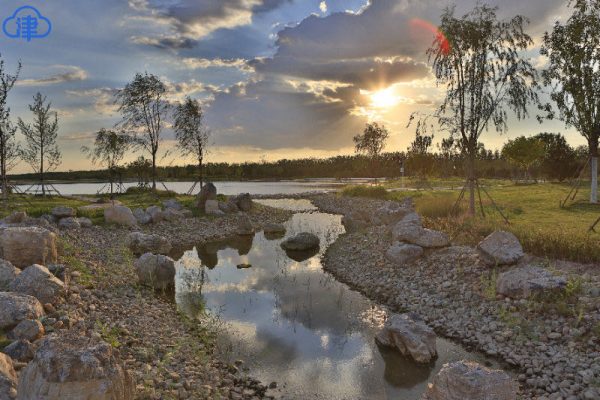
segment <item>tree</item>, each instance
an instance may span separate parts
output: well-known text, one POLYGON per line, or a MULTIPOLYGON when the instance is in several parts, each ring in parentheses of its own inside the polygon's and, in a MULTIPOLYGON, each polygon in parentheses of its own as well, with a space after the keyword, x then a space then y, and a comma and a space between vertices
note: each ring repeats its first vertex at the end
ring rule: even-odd
POLYGON ((93 148, 82 146, 82 152, 90 158, 93 164, 100 164, 105 166, 109 172, 110 190, 111 198, 113 194, 113 183, 119 164, 123 159, 125 155, 131 146, 132 142, 132 138, 127 134, 120 132, 116 132, 111 130, 101 129, 96 135, 93 148))
POLYGON ((156 75, 145 73, 137 73, 132 82, 128 83, 124 89, 118 91, 116 95, 116 102, 119 106, 119 110, 122 114, 123 118, 119 125, 132 132, 137 144, 151 155, 152 167, 152 189, 156 191, 156 179, 157 175, 156 162, 157 154, 161 140, 161 133, 170 105, 165 99, 166 87, 156 75))
POLYGON ((210 133, 204 123, 204 114, 199 101, 187 97, 184 103, 177 105, 174 115, 174 129, 179 148, 184 156, 194 156, 198 164, 198 179, 201 188, 203 185, 203 162, 207 149, 210 133))
POLYGON ((376 122, 368 123, 365 128, 362 135, 357 135, 353 138, 355 145, 355 149, 357 153, 363 152, 375 159, 382 151, 389 136, 389 133, 384 125, 380 125, 376 122))
POLYGON ((423 134, 417 129, 415 136, 415 139, 407 150, 407 163, 410 170, 413 171, 422 179, 431 174, 434 164, 432 161, 433 155, 428 152, 433 143, 434 136, 423 134))
POLYGON ((541 164, 541 168, 544 175, 552 179, 557 179, 561 182, 575 174, 578 168, 577 156, 575 151, 567 142, 563 135, 559 134, 549 133, 544 132, 539 134, 534 137, 542 142, 545 149, 544 154, 544 158, 541 164))
POLYGON ((510 162, 523 170, 526 181, 530 176, 530 171, 531 167, 542 162, 545 155, 545 147, 542 141, 535 137, 528 137, 520 136, 513 140, 509 140, 504 146, 502 150, 502 155, 510 162))
POLYGON ((34 97, 34 103, 28 107, 33 114, 33 124, 27 124, 19 117, 18 125, 22 133, 25 137, 25 146, 22 151, 22 158, 39 174, 42 193, 45 197, 46 192, 45 187, 44 176, 45 172, 54 170, 61 162, 61 154, 57 144, 58 126, 58 120, 57 113, 50 110, 51 106, 51 102, 46 102, 47 98, 38 92, 34 97))
POLYGON ((147 188, 149 179, 149 172, 152 166, 151 162, 142 155, 135 160, 131 162, 127 165, 127 168, 133 171, 138 181, 138 188, 147 188))
POLYGON ((5 200, 8 196, 8 184, 7 173, 16 163, 20 153, 18 144, 15 141, 15 136, 17 129, 10 121, 10 109, 7 105, 7 100, 9 92, 14 86, 18 78, 21 68, 21 63, 19 62, 15 73, 11 75, 5 72, 4 60, 0 59, 0 174, 2 194, 5 200))
POLYGON ((470 192, 469 211, 471 215, 475 215, 475 191, 476 179, 475 162, 478 155, 478 146, 480 135, 492 126, 501 134, 507 130, 508 110, 512 111, 518 119, 528 116, 527 106, 532 102, 538 103, 536 73, 531 64, 520 56, 520 51, 524 51, 533 43, 531 37, 523 31, 527 21, 521 15, 507 20, 497 20, 496 8, 480 4, 461 18, 454 17, 454 8, 447 8, 441 16, 440 34, 436 36, 433 46, 427 52, 438 84, 445 85, 446 93, 444 100, 433 116, 437 121, 440 129, 447 132, 456 139, 466 163, 467 178, 470 192))
POLYGON ((574 5, 574 12, 564 25, 559 22, 556 23, 551 33, 545 33, 541 54, 549 58, 548 68, 541 72, 544 84, 552 87, 551 98, 558 109, 558 115, 548 103, 543 109, 547 113, 546 117, 551 119, 556 117, 565 122, 566 127, 574 127, 587 139, 591 164, 591 186, 590 203, 598 203, 598 149, 600 133, 600 33, 600 0, 571 0, 568 5, 574 5))

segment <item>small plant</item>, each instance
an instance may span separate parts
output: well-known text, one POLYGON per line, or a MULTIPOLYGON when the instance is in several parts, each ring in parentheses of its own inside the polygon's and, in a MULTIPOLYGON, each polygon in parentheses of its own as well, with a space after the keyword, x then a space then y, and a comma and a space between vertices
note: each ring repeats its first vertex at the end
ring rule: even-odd
POLYGON ((495 269, 491 273, 486 276, 484 273, 481 277, 481 286, 483 295, 489 300, 495 300, 497 294, 496 289, 497 273, 495 269))
POLYGON ((119 342, 120 330, 116 327, 110 328, 107 324, 100 322, 102 321, 97 320, 95 324, 95 328, 101 336, 103 340, 110 344, 113 348, 117 348, 121 347, 121 343, 119 342))

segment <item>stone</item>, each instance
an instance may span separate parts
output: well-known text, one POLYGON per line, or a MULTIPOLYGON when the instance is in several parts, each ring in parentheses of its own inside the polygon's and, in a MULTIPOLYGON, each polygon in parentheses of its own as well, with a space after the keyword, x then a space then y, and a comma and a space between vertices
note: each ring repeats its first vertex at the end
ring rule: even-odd
POLYGON ((500 370, 492 370, 473 362, 463 361, 459 361, 444 365, 440 371, 434 378, 421 400, 428 400, 513 400, 517 399, 518 384, 507 374, 500 370))
POLYGON ((137 221, 134 216, 132 212, 128 207, 120 205, 115 205, 104 209, 104 214, 105 222, 109 224, 113 224, 123 226, 132 227, 137 225, 137 221))
POLYGON ((77 213, 75 209, 70 207, 63 206, 59 206, 52 209, 51 214, 53 216, 57 219, 67 218, 71 217, 75 217, 77 213))
POLYGON ((27 218, 27 213, 23 211, 15 211, 10 215, 4 218, 3 222, 7 224, 19 224, 24 222, 27 218))
POLYGON ((1 352, 7 355, 15 361, 22 362, 26 363, 32 360, 34 355, 35 349, 32 343, 28 341, 24 340, 18 340, 13 342, 4 348, 1 352))
POLYGON ((371 222, 375 225, 390 225, 395 224, 403 218, 412 211, 411 208, 405 207, 401 204, 397 202, 387 202, 376 210, 375 211, 371 222))
POLYGON ((81 218, 76 218, 77 221, 82 228, 91 228, 93 225, 93 223, 91 219, 84 217, 79 217, 81 218))
POLYGON ((45 265, 49 263, 56 263, 58 255, 57 248, 57 238, 56 234, 46 229, 38 227, 9 227, 0 231, 0 256, 14 265, 19 268, 27 267, 33 264, 40 264, 45 265))
POLYGON ((207 200, 205 204, 205 213, 209 215, 223 215, 224 213, 221 209, 220 211, 219 202, 216 200, 207 200))
POLYGON ((237 205, 234 201, 229 200, 226 202, 219 202, 219 209, 225 213, 228 214, 234 214, 239 212, 239 209, 237 205))
POLYGON ((145 234, 141 232, 131 232, 127 238, 127 247, 136 255, 140 255, 146 253, 163 254, 167 254, 172 250, 172 246, 169 240, 162 236, 154 234, 145 234))
POLYGON ((417 315, 411 313, 409 314, 393 314, 387 320, 383 329, 377 334, 376 338, 377 342, 384 346, 395 348, 406 357, 410 357, 416 362, 422 364, 427 364, 433 361, 437 357, 436 340, 436 336, 433 330, 420 319, 417 315))
POLYGON ((96 338, 88 338, 72 333, 62 337, 51 335, 43 339, 35 354, 34 358, 20 374, 18 386, 18 400, 133 400, 135 396, 135 386, 133 380, 120 359, 119 352, 107 343, 96 338))
POLYGON ((174 285, 175 269, 175 261, 169 257, 162 255, 157 255, 150 253, 146 253, 133 263, 140 283, 140 284, 157 289, 163 290, 173 286, 174 285))
POLYGON ((512 233, 504 231, 495 231, 479 243, 477 247, 484 263, 489 266, 516 264, 524 255, 523 249, 517 237, 512 233))
POLYGON ((44 328, 42 324, 39 320, 23 320, 11 331, 8 333, 7 337, 12 340, 24 340, 28 341, 33 342, 42 337, 45 333, 44 328))
POLYGON ((235 202, 240 211, 247 212, 249 212, 252 208, 253 204, 252 199, 249 193, 244 193, 235 197, 235 202))
POLYGON ((157 223, 162 221, 163 220, 164 220, 162 208, 158 206, 151 206, 146 209, 146 212, 150 215, 152 223, 157 223))
POLYGON ((53 275, 47 268, 41 265, 35 264, 24 269, 14 281, 10 284, 10 290, 16 292, 25 294, 36 297, 42 304, 49 303, 59 303, 64 295, 64 283, 53 275))
POLYGON ((241 215, 238 221, 238 225, 236 231, 237 234, 243 236, 249 236, 254 234, 255 230, 250 220, 247 216, 241 215))
POLYGON ((174 199, 169 199, 164 201, 163 200, 163 204, 166 209, 173 209, 177 211, 181 211, 185 208, 183 206, 178 200, 174 199))
POLYGON ((0 330, 6 330, 11 329, 24 320, 38 319, 44 315, 44 310, 42 304, 34 297, 20 293, 0 292, 0 330))
POLYGON ((528 265, 527 266, 517 267, 502 273, 497 277, 496 284, 496 292, 501 295, 517 299, 527 298, 534 294, 564 290, 567 284, 567 279, 563 276, 556 276, 546 269, 538 266, 528 265))
POLYGON ((355 213, 349 213, 343 216, 341 221, 345 228, 347 232, 351 233, 363 230, 369 226, 368 222, 356 216, 355 213))
POLYGON ((81 227, 80 223, 79 222, 76 218, 72 217, 67 217, 59 220, 58 225, 59 229, 67 230, 72 229, 77 229, 81 227))
POLYGON ((296 235, 287 239, 281 243, 281 247, 286 250, 293 251, 304 251, 316 249, 320 246, 320 241, 319 237, 311 233, 304 232, 296 235))
POLYGON ((420 216, 417 213, 413 212, 407 214, 394 226, 392 234, 394 239, 398 241, 409 243, 426 248, 440 248, 450 245, 450 239, 445 233, 423 228, 421 222, 420 216))
POLYGON ((184 218, 183 212, 170 208, 167 209, 165 209, 162 213, 162 218, 167 221, 172 222, 177 221, 184 218))
POLYGON ((263 230, 265 234, 281 234, 286 232, 286 228, 283 224, 273 223, 268 223, 264 226, 263 230))
POLYGON ((217 200, 217 190, 214 184, 209 182, 203 185, 200 192, 197 197, 196 202, 196 207, 201 210, 205 210, 205 205, 207 200, 217 200))
POLYGON ((153 220, 151 215, 144 210, 140 208, 138 208, 133 210, 133 214, 136 219, 137 223, 140 225, 146 225, 152 223, 153 220))
POLYGON ((422 229, 420 236, 412 243, 419 246, 426 248, 437 248, 446 247, 450 245, 450 240, 447 234, 441 232, 428 229, 422 229))
POLYGON ((413 261, 417 259, 423 255, 424 251, 422 247, 416 245, 408 244, 400 242, 394 242, 386 252, 386 258, 391 262, 397 265, 404 265, 413 261))
POLYGON ((8 356, 6 354, 0 353, 0 399, 5 400, 15 399, 17 395, 17 375, 13 365, 12 359, 8 356))
POLYGON ((8 290, 10 283, 17 277, 20 272, 20 270, 13 265, 13 264, 6 260, 0 259, 0 291, 4 291, 8 290))

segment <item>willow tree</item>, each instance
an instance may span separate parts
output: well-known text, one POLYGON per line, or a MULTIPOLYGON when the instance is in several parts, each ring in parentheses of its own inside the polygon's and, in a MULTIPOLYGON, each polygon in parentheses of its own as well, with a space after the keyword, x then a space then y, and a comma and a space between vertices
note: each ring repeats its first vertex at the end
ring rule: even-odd
POLYGON ((558 109, 558 115, 549 104, 544 107, 549 119, 557 117, 566 123, 566 127, 573 127, 587 139, 591 164, 591 186, 590 203, 598 203, 598 150, 600 131, 600 0, 577 0, 569 2, 574 8, 574 12, 564 25, 557 21, 552 32, 544 34, 544 43, 541 49, 541 54, 549 58, 548 67, 542 73, 544 84, 552 87, 551 97, 558 109))
POLYGON ((384 147, 389 136, 389 132, 383 124, 381 125, 376 122, 367 124, 362 134, 357 135, 353 138, 356 153, 365 153, 371 158, 374 165, 373 170, 376 173, 379 156, 383 150, 384 147))
POLYGON ((472 11, 461 17, 455 17, 453 8, 446 8, 441 17, 440 33, 427 53, 438 85, 444 85, 446 90, 445 98, 433 115, 441 130, 448 132, 456 141, 466 162, 467 180, 470 194, 469 209, 471 215, 475 215, 475 190, 477 182, 475 163, 477 157, 479 140, 483 132, 492 128, 500 134, 508 130, 509 111, 520 120, 528 115, 528 104, 537 102, 537 75, 534 68, 520 53, 533 44, 531 37, 524 30, 527 21, 522 15, 505 20, 499 20, 496 14, 497 9, 486 5, 478 4, 472 11))
POLYGON ((15 136, 17 129, 10 121, 10 108, 7 104, 8 95, 14 86, 18 78, 21 68, 21 64, 19 61, 15 74, 10 74, 5 71, 5 67, 4 60, 0 59, 0 174, 2 195, 5 200, 8 196, 8 184, 7 173, 16 163, 20 154, 18 145, 15 140, 15 136))

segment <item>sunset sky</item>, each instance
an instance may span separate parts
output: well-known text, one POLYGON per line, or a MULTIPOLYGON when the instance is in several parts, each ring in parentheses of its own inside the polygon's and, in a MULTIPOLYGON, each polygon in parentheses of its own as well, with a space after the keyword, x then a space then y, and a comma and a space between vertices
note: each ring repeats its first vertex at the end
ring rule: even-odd
MULTIPOLYGON (((32 119, 27 107, 37 90, 48 96, 60 115, 60 145, 63 150, 62 170, 93 168, 80 152, 81 146, 91 144, 95 132, 103 127, 110 128, 120 119, 113 102, 113 94, 138 72, 148 71, 161 77, 168 86, 170 99, 177 101, 188 95, 202 100, 214 142, 208 161, 237 162, 313 156, 322 157, 353 152, 352 137, 361 131, 367 121, 382 121, 392 133, 386 151, 405 150, 414 136, 414 130, 405 128, 412 111, 430 112, 443 94, 436 87, 426 62, 425 52, 433 38, 432 30, 447 2, 431 0, 138 0, 101 0, 20 1, 4 0, 0 12, 3 21, 22 5, 33 5, 53 23, 53 30, 47 38, 27 42, 0 35, 0 52, 11 72, 20 58, 23 63, 21 80, 8 99, 14 118, 32 119)), ((520 13, 530 18, 529 32, 539 46, 543 33, 558 19, 567 17, 563 0, 494 0, 489 4, 498 4, 501 17, 520 13)), ((510 121, 508 134, 501 136, 492 131, 484 133, 482 140, 489 148, 499 148, 506 140, 522 134, 529 135, 542 131, 563 132, 574 146, 585 142, 575 131, 567 131, 561 122, 539 124, 535 119, 536 110, 532 110, 532 118, 527 121, 510 121)), ((461 15, 474 6, 475 0, 457 0, 457 14, 461 15)), ((539 47, 534 47, 528 54, 536 66, 543 67, 545 61, 539 55, 539 47)), ((162 159, 162 165, 185 163, 175 152, 162 159)), ((163 151, 173 146, 173 133, 166 129, 163 151)), ((14 172, 29 171, 28 165, 20 164, 14 172)))

